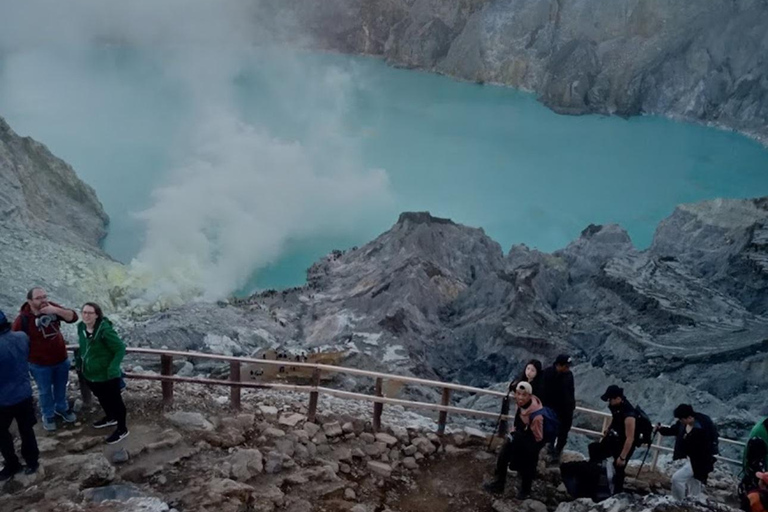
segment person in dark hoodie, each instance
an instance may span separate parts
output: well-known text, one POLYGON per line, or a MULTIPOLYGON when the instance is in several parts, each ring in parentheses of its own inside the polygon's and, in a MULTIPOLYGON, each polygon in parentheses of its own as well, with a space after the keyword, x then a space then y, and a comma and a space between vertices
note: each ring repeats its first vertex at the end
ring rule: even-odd
POLYGON ((541 399, 543 405, 550 408, 558 415, 559 427, 556 442, 550 447, 554 461, 558 461, 566 443, 572 425, 574 412, 576 405, 573 373, 569 370, 573 359, 565 354, 559 354, 553 365, 544 370, 542 378, 543 389, 542 395, 538 395, 541 399))
POLYGON ((29 365, 31 373, 37 385, 43 426, 45 430, 52 431, 56 430, 56 415, 68 423, 74 423, 77 417, 70 411, 66 394, 70 365, 65 341, 60 329, 60 322, 75 323, 78 319, 76 312, 49 301, 46 291, 40 287, 34 287, 27 293, 27 300, 21 308, 19 314, 13 323, 12 330, 26 333, 30 340, 29 365))
POLYGON ((543 408, 538 397, 533 395, 531 385, 527 382, 519 382, 515 391, 515 400, 517 407, 513 427, 498 457, 493 480, 483 485, 486 491, 496 494, 502 494, 505 487, 507 470, 510 466, 519 473, 521 480, 521 487, 517 496, 518 499, 527 499, 530 494, 540 451, 544 443, 544 418, 542 414, 536 414, 543 408))
POLYGON ((674 411, 674 415, 677 421, 674 425, 667 427, 659 425, 655 429, 664 436, 676 436, 673 460, 688 459, 685 465, 674 473, 672 477, 672 494, 675 499, 681 501, 687 497, 696 497, 702 493, 702 485, 706 483, 708 476, 714 469, 717 435, 711 419, 702 413, 695 412, 690 404, 680 404, 674 411))
POLYGON ((540 399, 543 390, 542 362, 536 359, 532 359, 526 363, 526 364, 518 378, 511 382, 509 386, 509 390, 514 391, 518 383, 523 382, 528 382, 532 388, 532 394, 540 399))
POLYGON ((36 422, 29 375, 29 340, 26 334, 18 332, 11 332, 11 327, 4 313, 0 309, 0 448, 4 461, 4 466, 0 473, 0 481, 5 481, 23 469, 16 454, 10 429, 11 424, 15 419, 21 440, 21 453, 26 463, 25 474, 31 474, 37 472, 39 452, 33 427, 36 422))
POLYGON ((105 439, 108 444, 117 443, 129 434, 126 424, 126 410, 121 394, 121 384, 122 376, 121 363, 126 352, 125 345, 115 331, 109 319, 104 316, 101 307, 97 304, 90 302, 84 305, 81 312, 83 320, 78 325, 79 351, 76 362, 87 384, 97 398, 105 413, 105 417, 95 422, 92 426, 97 429, 116 426, 116 430, 105 439))

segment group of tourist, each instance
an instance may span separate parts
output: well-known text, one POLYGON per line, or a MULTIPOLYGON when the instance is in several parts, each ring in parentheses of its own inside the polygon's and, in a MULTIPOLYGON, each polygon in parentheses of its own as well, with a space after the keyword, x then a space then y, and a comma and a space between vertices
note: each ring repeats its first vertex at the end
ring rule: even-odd
MULTIPOLYGON (((611 421, 600 440, 588 446, 589 464, 596 466, 608 459, 614 459, 608 468, 610 492, 614 494, 623 492, 627 463, 632 457, 637 447, 651 444, 656 433, 675 438, 673 460, 687 460, 672 476, 672 495, 677 500, 699 496, 714 466, 719 449, 719 434, 711 418, 705 414, 695 411, 690 404, 679 404, 674 411, 675 423, 668 427, 658 423, 654 427, 641 407, 633 405, 626 397, 623 389, 617 385, 609 385, 600 399, 607 403, 611 414, 611 421)), ((540 452, 548 444, 552 462, 558 463, 571 428, 575 406, 574 381, 570 367, 572 359, 564 354, 558 356, 553 365, 542 371, 542 363, 538 360, 531 360, 526 364, 520 377, 509 384, 509 394, 513 393, 517 407, 513 424, 497 459, 494 479, 484 485, 486 490, 496 495, 504 492, 508 468, 516 470, 520 479, 518 499, 530 498, 540 452)), ((750 512, 768 512, 768 417, 757 424, 750 434, 744 457, 744 476, 738 492, 744 508, 750 512)), ((599 471, 585 471, 583 475, 599 475, 599 471)))
MULTIPOLYGON (((76 323, 81 318, 74 310, 63 307, 49 300, 46 291, 40 287, 30 289, 16 319, 11 323, 4 312, 0 310, 0 448, 5 464, 0 473, 0 482, 23 470, 27 474, 35 473, 39 466, 39 452, 33 427, 37 422, 33 401, 30 372, 37 388, 37 397, 43 428, 47 431, 56 431, 58 420, 68 423, 76 423, 76 416, 67 400, 67 388, 70 370, 70 361, 60 323, 76 323), (21 454, 27 466, 23 467, 16 455, 10 428, 15 419, 21 442, 21 454)), ((123 385, 121 365, 125 352, 125 345, 98 304, 90 302, 82 306, 80 315, 83 319, 76 325, 80 345, 74 362, 86 384, 97 398, 105 413, 104 417, 92 424, 94 428, 117 427, 105 440, 108 444, 117 443, 130 434, 126 425, 126 410, 121 393, 123 385)))

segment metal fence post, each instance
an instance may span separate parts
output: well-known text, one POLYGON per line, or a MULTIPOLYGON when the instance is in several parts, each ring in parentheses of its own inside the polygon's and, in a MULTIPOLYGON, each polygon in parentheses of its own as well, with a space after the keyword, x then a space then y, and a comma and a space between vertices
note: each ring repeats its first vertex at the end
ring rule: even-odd
MULTIPOLYGON (((658 448, 651 448, 654 450, 654 454, 651 465, 651 470, 654 471, 656 470, 660 451, 658 448)), ((660 446, 662 441, 662 437, 661 433, 657 433, 654 441, 654 445, 660 446)))
MULTIPOLYGON (((381 417, 383 409, 383 403, 379 402, 374 402, 373 415, 373 421, 372 426, 374 433, 378 433, 381 428, 381 417)), ((379 377, 375 382, 375 396, 379 397, 383 396, 382 392, 383 386, 383 379, 379 377)))
MULTIPOLYGON (((230 403, 233 409, 237 410, 241 409, 241 386, 231 386, 230 391, 230 403)), ((230 369, 229 380, 232 382, 241 382, 241 363, 238 361, 230 361, 230 369)))
MULTIPOLYGON (((447 419, 447 411, 440 411, 438 421, 438 434, 442 436, 445 432, 445 430, 447 419)), ((450 403, 451 388, 443 388, 442 393, 441 406, 448 406, 450 403)))
MULTIPOLYGON (((170 405, 173 401, 173 381, 163 381, 161 385, 163 398, 163 405, 170 405)), ((161 355, 161 375, 166 376, 171 376, 173 369, 172 362, 174 357, 167 355, 161 355)))

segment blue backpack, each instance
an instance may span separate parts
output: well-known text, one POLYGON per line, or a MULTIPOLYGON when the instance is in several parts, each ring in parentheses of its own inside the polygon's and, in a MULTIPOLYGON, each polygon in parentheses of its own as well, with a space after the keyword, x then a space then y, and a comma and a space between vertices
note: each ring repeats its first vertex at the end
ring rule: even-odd
POLYGON ((551 443, 557 438, 560 424, 557 414, 550 408, 545 406, 541 409, 531 414, 530 417, 531 421, 538 416, 543 416, 543 440, 547 443, 551 443))

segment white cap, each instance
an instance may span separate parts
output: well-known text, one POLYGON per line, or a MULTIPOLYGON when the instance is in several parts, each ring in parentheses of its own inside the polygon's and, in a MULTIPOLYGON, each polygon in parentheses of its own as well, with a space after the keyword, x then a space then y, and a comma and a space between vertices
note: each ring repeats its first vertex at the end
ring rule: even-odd
POLYGON ((530 383, 524 381, 519 383, 516 387, 516 391, 524 391, 528 393, 528 394, 532 394, 532 387, 530 383))

